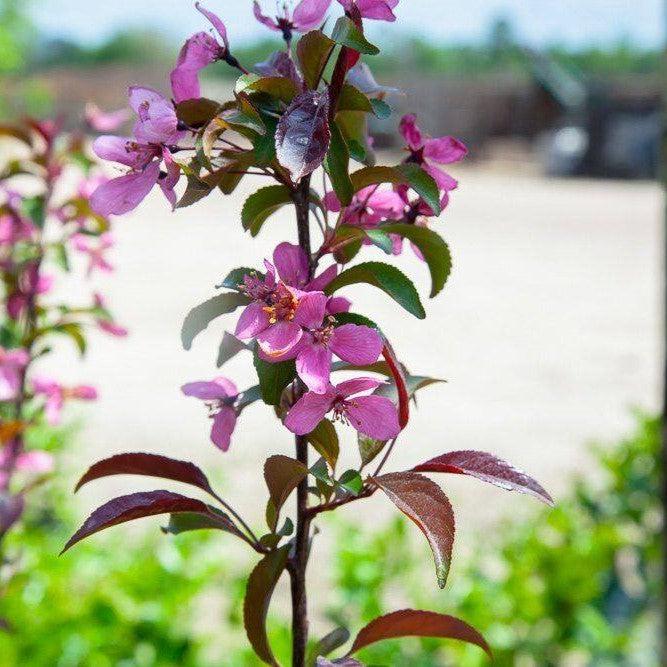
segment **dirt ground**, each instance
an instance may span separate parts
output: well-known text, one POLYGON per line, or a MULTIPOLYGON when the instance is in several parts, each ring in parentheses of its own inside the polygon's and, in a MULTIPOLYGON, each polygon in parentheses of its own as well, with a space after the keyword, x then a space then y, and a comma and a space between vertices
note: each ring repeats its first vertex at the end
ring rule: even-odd
MULTIPOLYGON (((426 305, 429 316, 424 324, 405 313, 381 293, 367 286, 348 291, 359 311, 370 314, 392 338, 395 348, 413 371, 448 379, 448 384, 426 389, 390 468, 397 470, 447 450, 475 448, 492 451, 536 476, 557 497, 573 472, 587 473, 586 441, 615 439, 630 428, 632 406, 654 411, 659 399, 661 234, 662 197, 657 184, 545 179, 468 167, 457 172, 462 184, 438 226, 454 252, 454 271, 444 293, 426 305)), ((83 366, 68 352, 53 370, 72 381, 93 380, 101 390, 100 402, 73 410, 84 422, 77 452, 69 457, 72 478, 95 459, 115 452, 144 450, 191 458, 204 466, 246 514, 261 521, 266 497, 259 466, 267 453, 291 453, 293 445, 287 433, 280 432, 266 407, 257 405, 243 413, 230 453, 223 455, 210 444, 204 406, 179 394, 181 383, 216 376, 215 357, 224 327, 233 327, 233 315, 215 322, 186 353, 180 346, 179 325, 189 308, 214 294, 214 286, 232 266, 258 264, 280 239, 294 238, 294 223, 288 212, 273 217, 257 241, 242 232, 239 220, 240 207, 253 186, 249 182, 232 198, 210 197, 195 207, 171 214, 161 196, 155 193, 138 211, 117 222, 116 275, 99 279, 120 322, 131 328, 131 337, 120 341, 96 335, 83 366)), ((534 501, 480 486, 471 479, 447 479, 447 484, 464 533, 475 517, 483 525, 499 516, 525 511, 534 501)), ((82 491, 75 501, 83 514, 114 490, 160 486, 128 479, 103 482, 82 491)), ((428 273, 408 250, 399 262, 427 299, 428 273)), ((240 356, 224 369, 242 388, 252 381, 250 357, 240 356)), ((382 499, 374 498, 369 516, 387 515, 392 511, 382 499)), ((356 460, 352 438, 343 457, 352 465, 356 460)))

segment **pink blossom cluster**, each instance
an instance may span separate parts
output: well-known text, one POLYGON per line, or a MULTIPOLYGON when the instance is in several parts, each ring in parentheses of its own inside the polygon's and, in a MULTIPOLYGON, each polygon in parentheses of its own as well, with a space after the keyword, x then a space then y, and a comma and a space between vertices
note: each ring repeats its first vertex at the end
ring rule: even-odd
MULTIPOLYGON (((60 122, 27 120, 11 131, 11 136, 24 144, 20 152, 24 172, 34 174, 35 186, 25 195, 12 180, 11 170, 1 170, 8 175, 0 180, 0 281, 4 295, 4 307, 0 325, 3 332, 3 345, 0 349, 0 503, 15 497, 10 487, 15 476, 45 474, 53 465, 50 453, 36 450, 25 451, 23 435, 32 425, 43 420, 50 425, 60 424, 63 409, 68 401, 90 401, 97 398, 96 388, 86 384, 68 385, 34 371, 40 360, 52 350, 48 338, 68 336, 83 353, 86 345, 86 328, 96 328, 117 337, 125 336, 128 332, 114 320, 102 296, 93 290, 87 303, 73 303, 60 297, 55 289, 58 277, 82 262, 86 264, 85 275, 91 279, 97 271, 107 273, 114 270, 107 256, 114 244, 109 221, 91 209, 92 193, 108 180, 93 167, 80 169, 90 162, 79 137, 64 133, 60 122), (79 180, 71 187, 71 176, 78 171, 79 180)), ((10 522, 0 519, 0 536, 21 516, 22 501, 10 522)), ((103 126, 123 121, 123 115, 112 118, 96 118, 103 126)), ((88 116, 98 116, 104 112, 90 108, 88 116)))

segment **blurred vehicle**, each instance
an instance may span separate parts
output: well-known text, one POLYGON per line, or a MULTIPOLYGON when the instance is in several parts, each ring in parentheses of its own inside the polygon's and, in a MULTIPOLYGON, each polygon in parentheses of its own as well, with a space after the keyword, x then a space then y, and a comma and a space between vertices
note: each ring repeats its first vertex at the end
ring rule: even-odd
POLYGON ((538 137, 538 151, 545 173, 556 176, 585 176, 623 178, 655 178, 658 173, 660 139, 662 127, 659 97, 649 93, 637 94, 632 91, 614 91, 610 84, 592 83, 564 68, 542 53, 525 50, 530 60, 534 79, 541 93, 556 106, 559 112, 553 126, 538 137))

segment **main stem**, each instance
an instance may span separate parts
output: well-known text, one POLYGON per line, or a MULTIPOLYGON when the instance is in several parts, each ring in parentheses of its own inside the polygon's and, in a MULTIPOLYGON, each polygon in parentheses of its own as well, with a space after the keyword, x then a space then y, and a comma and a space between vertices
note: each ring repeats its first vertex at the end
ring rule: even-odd
MULTIPOLYGON (((291 580, 292 614, 292 667, 305 667, 308 632, 308 613, 307 606, 306 573, 309 551, 310 518, 308 514, 308 481, 307 476, 297 487, 297 519, 294 551, 289 568, 291 580)), ((314 268, 311 256, 309 217, 310 176, 303 178, 293 196, 296 211, 298 238, 299 245, 307 254, 309 265, 309 279, 313 278, 314 268)), ((308 468, 308 440, 303 436, 295 436, 296 459, 308 468)))

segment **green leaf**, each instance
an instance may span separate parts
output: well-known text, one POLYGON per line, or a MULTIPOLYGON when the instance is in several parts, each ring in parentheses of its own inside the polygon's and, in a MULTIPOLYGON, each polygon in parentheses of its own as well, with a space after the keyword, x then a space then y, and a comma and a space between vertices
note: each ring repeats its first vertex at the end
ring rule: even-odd
POLYGON ((344 16, 339 18, 334 27, 331 38, 334 42, 353 49, 361 53, 369 55, 375 55, 379 53, 379 49, 371 43, 367 41, 362 31, 356 26, 352 20, 344 16))
POLYGON ((372 112, 373 108, 372 103, 367 96, 351 84, 344 84, 341 91, 337 109, 339 111, 355 111, 372 112))
POLYGON ((308 664, 314 665, 319 656, 326 656, 345 644, 349 640, 350 636, 349 630, 344 627, 338 627, 326 635, 311 647, 308 652, 308 664))
POLYGON ((246 267, 239 267, 232 270, 228 273, 220 284, 216 285, 216 288, 223 288, 232 289, 238 291, 240 286, 243 282, 245 276, 250 275, 258 276, 258 277, 263 278, 264 274, 252 268, 246 267))
POLYGON ((21 207, 22 213, 32 221, 38 228, 42 229, 46 219, 46 204, 44 196, 37 196, 27 197, 21 200, 21 207))
POLYGON ((279 405, 283 390, 296 377, 295 361, 288 361, 273 363, 267 362, 260 358, 257 351, 254 352, 254 365, 258 375, 262 398, 264 402, 270 405, 279 405))
POLYGON ((349 149, 351 158, 358 162, 371 166, 375 163, 375 156, 371 146, 368 144, 368 116, 366 112, 352 111, 339 111, 336 116, 336 123, 339 127, 345 139, 349 149))
POLYGON ((177 118, 189 127, 196 129, 206 126, 221 111, 221 106, 218 102, 204 98, 198 98, 194 99, 190 99, 177 103, 175 107, 177 118))
POLYGON ((273 655, 267 635, 266 619, 273 592, 286 565, 289 553, 290 545, 286 545, 268 554, 259 562, 253 570, 248 580, 244 602, 244 624, 248 638, 255 652, 262 661, 274 667, 278 667, 278 663, 273 655))
POLYGON ((238 99, 238 107, 223 112, 222 119, 229 125, 237 129, 248 129, 261 135, 265 133, 266 129, 259 113, 248 100, 246 96, 240 96, 238 99))
POLYGON ((344 472, 338 480, 338 484, 343 488, 354 495, 358 495, 363 488, 363 481, 358 471, 351 469, 344 472))
POLYGON ((354 284, 365 283, 372 285, 382 290, 409 312, 419 319, 424 319, 426 314, 416 289, 411 281, 398 269, 390 265, 378 262, 366 262, 347 269, 337 276, 325 289, 325 293, 330 295, 343 287, 354 284))
POLYGON ((439 190, 433 178, 422 169, 419 165, 407 163, 394 167, 380 166, 364 168, 352 174, 351 179, 356 193, 367 186, 384 183, 403 184, 409 186, 418 193, 437 215, 441 212, 439 190))
POLYGON ((311 433, 306 436, 309 442, 322 457, 326 460, 332 471, 335 469, 339 454, 339 439, 335 428, 332 422, 325 417, 311 433))
POLYGON ((297 46, 297 55, 304 80, 309 89, 316 89, 328 61, 335 46, 335 42, 318 30, 315 30, 303 35, 297 46))
POLYGON ((276 156, 275 137, 277 126, 277 119, 262 113, 260 115, 266 129, 265 133, 257 137, 253 142, 253 146, 256 164, 261 166, 270 165, 276 156))
POLYGON ((258 190, 247 198, 242 209, 242 222, 244 230, 249 230, 253 237, 257 236, 263 224, 269 217, 283 206, 293 201, 289 188, 283 185, 272 185, 258 190))
POLYGON ((447 244, 437 233, 425 227, 401 223, 392 223, 381 227, 381 231, 391 234, 397 234, 409 240, 419 248, 428 266, 431 276, 432 286, 430 295, 431 299, 442 290, 450 274, 452 265, 451 255, 447 244))
POLYGON ((208 196, 215 186, 207 183, 194 175, 188 174, 186 188, 177 203, 175 208, 184 208, 190 206, 195 203, 208 196))
POLYGON ((308 468, 298 460, 282 455, 274 455, 267 459, 264 466, 264 476, 270 495, 270 504, 267 508, 267 524, 273 532, 276 527, 280 510, 290 495, 308 474, 308 468))
MULTIPOLYGON (((340 326, 344 324, 354 324, 367 326, 380 331, 379 327, 375 322, 363 315, 351 312, 342 312, 335 315, 335 325, 340 326)), ((340 362, 344 364, 348 362, 340 362)), ((377 362, 381 364, 385 362, 377 362)))
POLYGON ((373 461, 384 448, 386 445, 386 441, 379 441, 362 434, 358 434, 358 446, 361 459, 362 467, 366 466, 373 461))
POLYGON ((324 167, 330 177, 332 185, 337 196, 342 205, 346 206, 351 203, 354 193, 352 184, 349 174, 349 152, 345 141, 337 124, 335 122, 331 127, 331 140, 327 154, 324 161, 324 167))
POLYGON ((220 530, 231 533, 238 536, 239 532, 226 514, 214 508, 210 507, 210 513, 187 512, 170 514, 169 524, 162 528, 162 532, 176 535, 197 530, 210 530, 208 529, 220 530))
POLYGON ((288 78, 282 77, 261 77, 255 74, 251 73, 242 75, 236 82, 235 91, 237 94, 245 92, 258 92, 267 94, 289 104, 292 100, 299 92, 294 81, 288 78))
POLYGON ((219 347, 216 365, 219 368, 229 361, 242 351, 249 350, 253 350, 250 346, 233 335, 226 331, 225 331, 219 347))
POLYGON ((365 234, 370 241, 376 246, 383 250, 386 254, 391 255, 393 250, 393 246, 391 238, 381 229, 371 229, 365 230, 365 234))
POLYGON ((318 480, 327 484, 331 484, 331 478, 327 464, 324 458, 320 457, 315 464, 312 465, 310 469, 310 473, 318 480))
MULTIPOLYGON (((81 324, 70 322, 62 324, 56 325, 52 328, 52 332, 64 334, 73 341, 82 357, 86 353, 87 345, 86 340, 83 334, 81 324)), ((43 330, 43 334, 47 332, 47 330, 43 330)))
POLYGON ((378 118, 385 119, 391 116, 392 110, 388 104, 382 100, 373 97, 370 101, 374 115, 378 118))
POLYGON ((195 337, 207 328, 211 321, 224 314, 231 313, 239 307, 248 304, 249 300, 247 296, 241 293, 235 292, 231 292, 218 295, 200 304, 191 310, 186 317, 183 323, 181 331, 181 339, 184 349, 189 350, 195 337))

